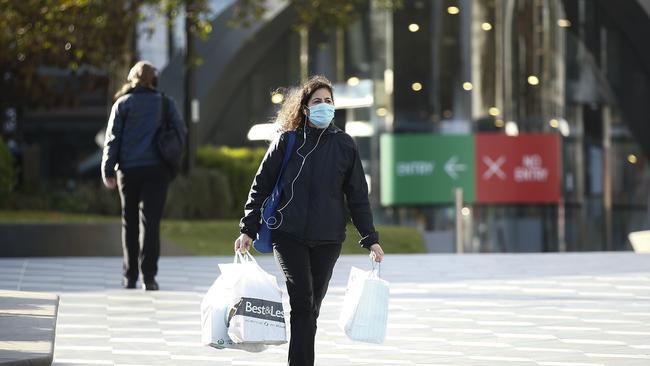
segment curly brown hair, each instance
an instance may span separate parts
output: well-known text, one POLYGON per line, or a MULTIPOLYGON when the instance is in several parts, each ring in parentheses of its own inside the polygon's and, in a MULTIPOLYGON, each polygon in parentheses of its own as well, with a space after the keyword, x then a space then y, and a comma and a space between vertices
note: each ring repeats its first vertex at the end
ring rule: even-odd
POLYGON ((289 90, 280 109, 277 114, 275 122, 278 124, 278 129, 282 132, 295 130, 301 126, 305 121, 306 117, 304 110, 307 106, 309 100, 315 91, 322 88, 326 88, 331 93, 333 101, 333 90, 332 83, 326 77, 319 75, 315 75, 299 87, 293 88, 289 90))

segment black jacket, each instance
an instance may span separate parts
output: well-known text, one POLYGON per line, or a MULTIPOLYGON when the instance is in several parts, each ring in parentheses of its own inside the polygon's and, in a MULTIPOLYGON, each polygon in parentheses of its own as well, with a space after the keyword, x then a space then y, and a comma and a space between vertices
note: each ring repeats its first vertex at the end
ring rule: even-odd
MULTIPOLYGON (((288 235, 313 245, 332 243, 344 242, 346 225, 350 216, 361 236, 360 244, 367 248, 380 240, 374 226, 368 198, 368 189, 356 144, 350 136, 332 124, 324 131, 316 149, 308 156, 300 174, 293 187, 293 200, 275 217, 283 223, 275 230, 273 234, 288 235)), ((240 231, 254 239, 259 229, 262 204, 274 187, 287 146, 287 131, 272 142, 258 170, 251 187, 243 218, 240 223, 240 231)), ((307 127, 305 132, 302 127, 297 130, 295 144, 281 180, 283 190, 278 209, 284 207, 292 194, 291 183, 296 178, 303 159, 298 152, 304 156, 314 147, 322 130, 307 127), (304 146, 298 151, 304 140, 304 131, 307 140, 304 146)))

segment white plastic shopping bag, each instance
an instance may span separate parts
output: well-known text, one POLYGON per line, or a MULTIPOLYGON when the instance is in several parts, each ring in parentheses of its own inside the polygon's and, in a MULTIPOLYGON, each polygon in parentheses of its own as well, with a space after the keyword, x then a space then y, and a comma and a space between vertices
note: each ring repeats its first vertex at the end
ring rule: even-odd
POLYGON ((282 291, 278 285, 275 277, 264 271, 247 251, 243 256, 247 268, 239 275, 232 292, 229 314, 231 318, 229 322, 228 335, 235 343, 256 343, 272 345, 279 345, 287 342, 286 329, 282 299, 282 291))
POLYGON ((353 340, 372 343, 384 343, 387 323, 389 296, 389 286, 388 282, 380 278, 379 265, 370 271, 365 271, 352 266, 338 324, 348 337, 353 340))
POLYGON ((234 343, 228 335, 228 326, 231 315, 229 313, 231 306, 232 291, 241 274, 247 268, 235 255, 235 261, 231 264, 218 264, 221 274, 214 282, 204 297, 201 304, 202 330, 202 344, 220 349, 227 348, 240 349, 251 352, 260 352, 266 349, 267 345, 256 343, 234 343))

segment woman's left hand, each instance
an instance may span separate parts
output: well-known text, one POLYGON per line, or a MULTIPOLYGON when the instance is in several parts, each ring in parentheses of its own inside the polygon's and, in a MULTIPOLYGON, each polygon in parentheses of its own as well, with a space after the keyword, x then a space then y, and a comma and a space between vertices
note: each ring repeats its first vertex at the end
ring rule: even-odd
POLYGON ((109 189, 114 189, 117 187, 117 183, 116 178, 112 177, 107 177, 104 181, 104 185, 109 189))
POLYGON ((377 262, 381 262, 383 260, 384 254, 383 250, 379 244, 377 243, 376 243, 370 246, 370 256, 373 260, 377 262))

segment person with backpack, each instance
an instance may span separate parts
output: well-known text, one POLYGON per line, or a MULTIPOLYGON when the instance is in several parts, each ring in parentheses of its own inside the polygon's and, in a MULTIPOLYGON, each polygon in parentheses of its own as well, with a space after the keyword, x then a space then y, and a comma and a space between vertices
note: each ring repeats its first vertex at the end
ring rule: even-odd
POLYGON ((127 81, 115 96, 116 100, 112 107, 106 131, 101 168, 102 178, 105 186, 110 189, 119 188, 122 210, 123 282, 123 287, 130 289, 135 288, 141 271, 143 280, 142 287, 146 290, 158 290, 159 286, 155 279, 158 268, 157 264, 160 253, 160 223, 165 202, 169 183, 177 172, 182 158, 183 147, 186 141, 187 129, 172 100, 156 90, 157 78, 157 69, 148 61, 139 61, 129 71, 127 81))
POLYGON ((291 307, 290 321, 291 333, 288 358, 289 366, 310 366, 314 364, 314 344, 320 307, 327 290, 334 266, 340 253, 350 215, 361 237, 359 244, 368 249, 372 258, 378 262, 382 261, 384 253, 379 243, 379 236, 374 226, 368 196, 368 189, 357 146, 351 137, 332 123, 335 114, 333 89, 329 80, 322 76, 314 76, 301 86, 289 93, 278 113, 276 121, 281 133, 270 145, 253 181, 240 225, 241 234, 234 243, 234 251, 248 251, 264 225, 271 230, 272 250, 285 276, 291 307), (261 215, 277 182, 283 189, 273 216, 261 215), (285 166, 285 154, 290 154, 285 166))

